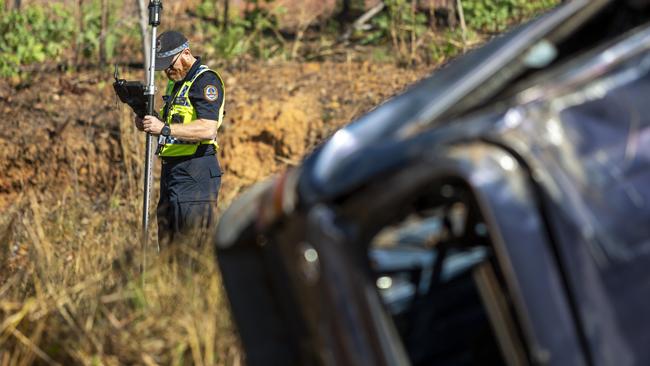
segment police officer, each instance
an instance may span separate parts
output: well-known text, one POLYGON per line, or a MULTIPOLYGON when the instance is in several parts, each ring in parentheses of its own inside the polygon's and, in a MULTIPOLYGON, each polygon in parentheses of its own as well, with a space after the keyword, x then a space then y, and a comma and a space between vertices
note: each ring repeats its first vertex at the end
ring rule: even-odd
POLYGON ((160 112, 160 118, 153 116, 146 116, 142 119, 135 117, 135 124, 139 130, 163 137, 164 144, 159 144, 157 152, 162 161, 160 192, 157 213, 159 243, 161 247, 180 242, 193 242, 198 244, 207 238, 204 235, 213 223, 222 174, 216 154, 218 147, 216 140, 217 131, 223 119, 225 98, 224 85, 220 76, 202 63, 200 57, 193 56, 189 48, 189 42, 181 33, 174 31, 163 32, 157 39, 156 58, 156 71, 164 71, 169 81, 163 98, 164 104, 160 112))

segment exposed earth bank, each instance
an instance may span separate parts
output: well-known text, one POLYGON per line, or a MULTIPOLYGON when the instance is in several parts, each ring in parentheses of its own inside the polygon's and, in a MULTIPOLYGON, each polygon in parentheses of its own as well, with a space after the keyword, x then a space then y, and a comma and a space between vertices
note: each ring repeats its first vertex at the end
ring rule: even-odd
MULTIPOLYGON (((108 195, 136 194, 141 188, 140 180, 144 154, 144 137, 133 128, 130 108, 120 105, 113 94, 111 74, 95 72, 71 73, 44 73, 32 75, 28 80, 0 80, 0 108, 6 121, 0 135, 3 146, 0 152, 0 209, 4 210, 26 192, 33 189, 44 202, 66 193, 87 195, 102 200, 108 195)), ((408 85, 425 76, 431 71, 431 67, 406 69, 387 64, 350 61, 346 62, 300 63, 287 62, 277 63, 260 62, 219 70, 226 84, 226 117, 219 133, 220 160, 224 174, 220 202, 221 209, 244 188, 280 170, 287 165, 299 163, 303 156, 337 129, 401 91, 408 85)), ((131 80, 144 79, 141 70, 131 70, 121 76, 131 80)))

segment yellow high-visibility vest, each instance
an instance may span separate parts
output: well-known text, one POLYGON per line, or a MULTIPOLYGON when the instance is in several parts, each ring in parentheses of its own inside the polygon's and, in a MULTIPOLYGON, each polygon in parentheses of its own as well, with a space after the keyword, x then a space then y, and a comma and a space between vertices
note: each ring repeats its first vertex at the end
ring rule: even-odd
MULTIPOLYGON (((192 104, 189 97, 189 91, 195 80, 202 74, 206 72, 212 72, 216 75, 223 86, 223 81, 218 73, 209 69, 206 65, 201 65, 193 77, 189 80, 184 82, 175 95, 171 95, 176 82, 169 81, 166 89, 165 96, 166 101, 161 110, 159 115, 163 116, 168 103, 171 103, 167 114, 165 120, 167 124, 177 123, 188 124, 197 119, 196 109, 192 104)), ((199 146, 203 144, 213 144, 217 150, 218 146, 216 139, 197 142, 186 142, 170 136, 166 139, 165 145, 161 150, 159 155, 163 157, 168 157, 187 156, 195 154, 199 146)), ((218 115, 217 130, 222 122, 224 114, 225 94, 218 115)))

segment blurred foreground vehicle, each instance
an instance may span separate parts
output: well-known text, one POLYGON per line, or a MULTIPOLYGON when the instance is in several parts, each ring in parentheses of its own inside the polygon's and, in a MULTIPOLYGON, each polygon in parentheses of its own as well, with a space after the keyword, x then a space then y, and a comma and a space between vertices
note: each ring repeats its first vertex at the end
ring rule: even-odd
POLYGON ((224 213, 215 238, 218 261, 247 356, 247 365, 650 365, 650 268, 650 33, 648 1, 572 1, 470 53, 336 133, 297 168, 248 190, 224 213))

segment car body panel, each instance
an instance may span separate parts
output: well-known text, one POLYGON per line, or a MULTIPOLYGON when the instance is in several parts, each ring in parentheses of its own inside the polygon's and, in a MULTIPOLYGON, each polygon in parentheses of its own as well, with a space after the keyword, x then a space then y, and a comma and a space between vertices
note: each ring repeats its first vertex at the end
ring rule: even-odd
MULTIPOLYGON (((409 364, 373 282, 368 256, 369 236, 388 223, 406 202, 423 190, 438 190, 447 179, 454 179, 469 187, 489 230, 490 241, 507 286, 530 363, 549 365, 644 365, 650 363, 650 328, 643 316, 650 302, 650 127, 650 28, 642 26, 574 55, 513 89, 517 90, 476 109, 457 110, 454 119, 436 120, 458 106, 443 97, 443 85, 455 85, 472 66, 516 40, 523 32, 499 39, 496 44, 452 66, 341 130, 298 167, 260 185, 243 195, 222 217, 215 239, 217 256, 250 365, 274 364, 373 365, 409 364)), ((532 37, 492 71, 470 81, 454 101, 461 104, 481 84, 515 62, 538 38, 532 37)), ((573 17, 598 9, 579 1, 573 3, 573 17)), ((538 37, 563 30, 561 23, 537 33, 538 37)), ((532 25, 554 19, 552 14, 532 25)))

